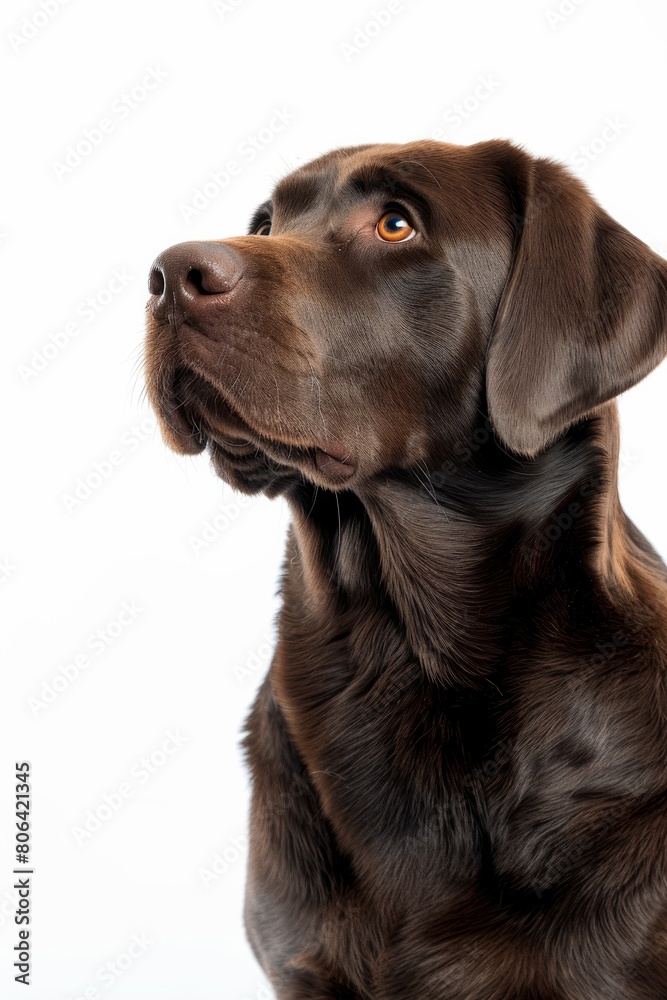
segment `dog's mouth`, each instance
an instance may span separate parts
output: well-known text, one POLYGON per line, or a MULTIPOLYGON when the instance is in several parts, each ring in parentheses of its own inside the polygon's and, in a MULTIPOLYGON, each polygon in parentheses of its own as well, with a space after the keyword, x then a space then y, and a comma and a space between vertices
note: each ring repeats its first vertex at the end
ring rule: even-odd
POLYGON ((176 368, 169 388, 159 394, 158 407, 167 430, 170 444, 177 452, 194 455, 208 449, 215 472, 236 487, 251 492, 267 489, 271 479, 276 493, 278 483, 284 484, 297 473, 319 485, 339 489, 346 486, 357 470, 356 460, 341 443, 329 441, 309 443, 286 439, 271 430, 251 426, 232 404, 207 380, 199 374, 186 368, 176 368))

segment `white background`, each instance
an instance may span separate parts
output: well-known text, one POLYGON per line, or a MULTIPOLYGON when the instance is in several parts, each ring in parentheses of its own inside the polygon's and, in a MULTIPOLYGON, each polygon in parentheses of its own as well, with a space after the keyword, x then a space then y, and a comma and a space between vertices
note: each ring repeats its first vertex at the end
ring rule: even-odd
MULTIPOLYGON (((2 643, 0 794, 0 996, 55 1000, 82 997, 253 1000, 268 996, 241 929, 247 780, 238 746, 244 717, 266 664, 287 515, 283 501, 242 500, 212 475, 205 458, 183 459, 166 452, 142 398, 141 357, 146 275, 156 253, 176 241, 239 234, 280 175, 334 146, 373 141, 403 141, 437 134, 455 143, 507 136, 537 153, 570 162, 610 213, 656 249, 667 253, 667 199, 665 195, 665 15, 655 0, 599 0, 536 2, 402 0, 384 27, 358 30, 388 3, 238 0, 234 4, 156 0, 71 0, 47 18, 37 3, 13 0, 2 8, 3 177, 1 210, 3 474, 0 532, 2 643), (12 808, 14 760, 29 759, 33 775, 33 986, 13 985, 12 808), (67 171, 57 166, 104 119, 111 121, 100 142, 67 171), (242 165, 224 189, 210 188, 193 213, 195 192, 232 159, 242 165), (77 833, 98 809, 106 820, 84 839, 77 833), (132 792, 114 813, 104 804, 123 785, 132 792), (229 862, 206 887, 201 869, 212 872, 216 854, 229 862), (186 741, 169 756, 160 749, 170 731, 186 741), (135 934, 149 942, 134 960, 125 956, 135 934), (276 108, 291 120, 280 130, 267 133, 276 108), (155 89, 129 99, 150 69, 155 89), (262 133, 263 147, 251 157, 252 136, 262 133), (98 973, 111 961, 117 972, 98 973)), ((621 488, 625 507, 664 556, 667 552, 665 449, 667 365, 622 399, 623 449, 621 488)))

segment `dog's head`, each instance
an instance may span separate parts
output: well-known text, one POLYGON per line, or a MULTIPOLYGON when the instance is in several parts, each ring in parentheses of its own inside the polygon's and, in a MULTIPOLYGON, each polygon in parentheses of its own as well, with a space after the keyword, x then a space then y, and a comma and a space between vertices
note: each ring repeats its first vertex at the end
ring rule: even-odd
POLYGON ((196 453, 209 446, 216 471, 238 489, 274 493, 301 478, 331 489, 350 489, 383 471, 442 464, 487 412, 501 445, 522 456, 534 456, 592 410, 644 377, 667 354, 667 264, 598 207, 581 183, 555 162, 533 158, 505 141, 493 141, 466 147, 427 141, 401 145, 374 145, 335 150, 284 178, 254 216, 247 236, 218 241, 182 243, 160 254, 151 269, 146 368, 149 393, 168 444, 180 453, 196 453))

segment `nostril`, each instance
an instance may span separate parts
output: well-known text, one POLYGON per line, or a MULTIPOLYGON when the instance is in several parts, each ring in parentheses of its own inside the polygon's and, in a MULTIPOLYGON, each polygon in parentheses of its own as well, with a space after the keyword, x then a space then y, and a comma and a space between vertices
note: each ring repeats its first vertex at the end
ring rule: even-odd
POLYGON ((162 295, 165 288, 165 280, 162 271, 158 268, 153 268, 150 273, 149 280, 149 292, 153 295, 162 295))
POLYGON ((201 270, 197 269, 191 269, 188 273, 187 278, 188 282, 192 284, 199 294, 215 294, 212 289, 205 286, 204 277, 201 270))
POLYGON ((241 272, 236 270, 222 271, 210 266, 206 266, 202 269, 192 268, 188 271, 186 283, 196 290, 197 294, 218 296, 230 292, 239 280, 241 272))

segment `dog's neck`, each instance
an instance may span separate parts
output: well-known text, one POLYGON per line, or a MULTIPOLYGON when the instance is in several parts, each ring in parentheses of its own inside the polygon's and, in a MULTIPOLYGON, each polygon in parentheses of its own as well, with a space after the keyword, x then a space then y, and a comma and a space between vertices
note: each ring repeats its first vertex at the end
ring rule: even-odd
POLYGON ((629 588, 626 523, 617 498, 618 434, 616 407, 612 402, 567 434, 535 460, 521 460, 507 454, 490 435, 475 435, 483 444, 457 463, 447 460, 431 467, 377 477, 356 494, 323 492, 293 498, 295 555, 300 562, 305 604, 317 620, 328 621, 340 611, 371 601, 395 614, 414 653, 431 679, 473 684, 497 668, 509 621, 524 607, 559 588, 579 586, 584 578, 589 585, 629 588))

